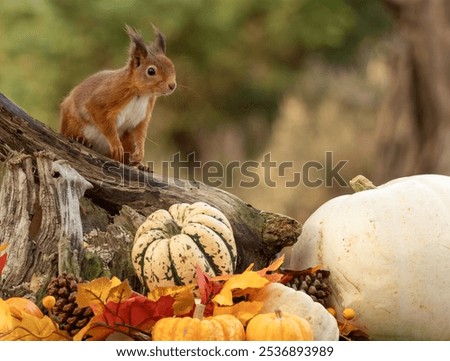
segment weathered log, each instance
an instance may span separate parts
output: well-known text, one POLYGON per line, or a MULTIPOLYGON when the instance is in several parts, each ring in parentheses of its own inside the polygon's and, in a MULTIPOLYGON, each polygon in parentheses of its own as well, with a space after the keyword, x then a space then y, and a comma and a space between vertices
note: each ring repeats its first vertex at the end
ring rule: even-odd
POLYGON ((58 273, 61 274, 65 272, 80 275, 79 268, 81 264, 83 249, 83 233, 82 224, 80 216, 80 205, 79 200, 84 194, 87 189, 92 188, 92 185, 83 178, 74 169, 70 167, 66 161, 58 160, 52 164, 52 174, 56 187, 60 209, 61 229, 60 239, 58 243, 58 273))
MULTIPOLYGON (((209 187, 200 182, 163 177, 154 173, 144 171, 118 163, 60 135, 32 117, 0 93, 0 160, 6 160, 13 150, 31 156, 31 161, 36 164, 36 154, 52 154, 54 161, 63 160, 86 181, 92 184, 91 188, 85 186, 85 197, 81 199, 81 218, 85 240, 95 233, 97 241, 103 237, 101 232, 115 234, 119 239, 122 231, 126 233, 125 237, 129 243, 137 227, 147 215, 161 208, 168 208, 175 203, 203 201, 220 209, 228 218, 233 228, 238 250, 237 272, 241 271, 247 267, 249 263, 254 263, 256 268, 266 266, 282 248, 293 244, 302 230, 299 222, 287 216, 256 209, 232 194, 217 188, 209 187), (120 217, 125 212, 129 213, 127 217, 120 217)), ((47 173, 38 173, 38 182, 42 182, 47 173)), ((38 228, 46 227, 46 221, 41 220, 38 228)), ((0 234, 0 244, 9 241, 0 234)), ((13 192, 9 188, 2 192, 13 192)), ((63 194, 59 192, 59 202, 63 194)), ((107 250, 103 242, 103 250, 107 250)))
POLYGON ((3 232, 0 238, 2 243, 8 243, 9 260, 4 271, 4 281, 0 293, 17 295, 30 290, 36 292, 47 283, 52 275, 66 273, 72 273, 79 277, 83 250, 83 237, 79 203, 79 199, 90 184, 68 165, 63 161, 54 161, 52 155, 44 152, 35 154, 39 184, 35 184, 33 172, 32 157, 12 152, 11 158, 7 160, 5 174, 0 195, 0 228, 3 232))
POLYGON ((0 243, 9 243, 8 251, 9 259, 15 260, 7 263, 4 271, 5 277, 5 284, 17 286, 23 283, 26 277, 25 272, 32 267, 33 258, 30 255, 30 251, 33 247, 29 244, 35 241, 29 238, 29 230, 31 230, 31 216, 34 210, 36 194, 35 185, 32 170, 31 156, 21 155, 11 159, 6 162, 6 168, 0 193, 0 219, 1 239, 0 243))

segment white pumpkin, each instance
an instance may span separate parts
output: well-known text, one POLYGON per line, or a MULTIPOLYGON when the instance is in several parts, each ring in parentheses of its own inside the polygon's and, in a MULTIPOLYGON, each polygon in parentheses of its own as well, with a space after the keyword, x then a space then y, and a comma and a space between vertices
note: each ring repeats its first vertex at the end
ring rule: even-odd
POLYGON ((298 316, 307 320, 311 325, 313 332, 313 339, 316 341, 337 341, 339 338, 339 331, 337 321, 321 304, 314 302, 310 296, 301 291, 297 291, 280 283, 271 283, 266 286, 250 300, 263 302, 263 306, 260 313, 271 313, 278 309, 284 312, 298 316))
POLYGON ((397 179, 376 188, 338 197, 326 202, 307 219, 297 243, 292 248, 291 269, 300 270, 320 264, 330 270, 329 283, 332 293, 330 302, 339 314, 345 308, 354 308, 358 316, 351 322, 363 329, 374 339, 425 340, 450 340, 450 280, 448 273, 450 269, 450 177, 439 175, 418 175, 397 179))
POLYGON ((192 284, 196 278, 195 270, 198 265, 206 273, 212 276, 233 273, 236 265, 236 246, 231 225, 223 213, 217 209, 203 202, 198 202, 191 204, 184 203, 171 206, 168 211, 162 209, 152 213, 142 225, 137 230, 132 251, 132 262, 139 279, 151 290, 157 287, 192 284))

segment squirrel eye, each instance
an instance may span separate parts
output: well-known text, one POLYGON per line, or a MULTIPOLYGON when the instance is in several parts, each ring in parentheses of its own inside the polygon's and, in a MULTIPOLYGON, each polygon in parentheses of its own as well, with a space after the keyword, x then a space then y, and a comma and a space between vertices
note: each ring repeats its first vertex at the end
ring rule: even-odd
POLYGON ((156 75, 156 67, 154 66, 150 66, 147 70, 147 74, 150 76, 152 76, 156 75))

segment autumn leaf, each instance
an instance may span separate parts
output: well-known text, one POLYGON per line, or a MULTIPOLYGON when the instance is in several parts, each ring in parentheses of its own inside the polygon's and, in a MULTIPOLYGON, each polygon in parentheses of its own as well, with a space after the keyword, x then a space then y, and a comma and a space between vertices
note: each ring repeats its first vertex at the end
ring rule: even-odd
POLYGON ((127 281, 122 282, 116 277, 109 279, 105 277, 101 277, 87 283, 79 283, 78 288, 76 302, 80 308, 91 307, 95 313, 101 311, 101 306, 104 306, 111 298, 112 300, 125 299, 126 295, 130 296, 132 292, 127 281), (123 283, 127 284, 122 285, 123 283))
POLYGON ((170 296, 174 298, 173 309, 175 315, 178 316, 184 315, 189 313, 193 310, 195 305, 195 301, 193 291, 195 285, 187 285, 185 286, 161 287, 157 288, 148 294, 148 298, 153 301, 157 301, 160 297, 165 296, 170 296))
MULTIPOLYGON (((256 272, 252 271, 245 271, 244 273, 236 275, 226 281, 223 286, 219 294, 218 294, 212 299, 215 303, 221 306, 229 306, 233 305, 233 295, 233 291, 237 290, 256 289, 264 287, 269 281, 265 278, 261 276, 256 272)), ((243 293, 239 293, 240 296, 243 293)))
MULTIPOLYGON (((7 258, 7 254, 5 252, 5 254, 0 256, 0 277, 5 266, 7 258)), ((4 245, 0 245, 0 252, 4 251, 8 246, 8 244, 2 244, 4 245)))
MULTIPOLYGON (((260 276, 267 278, 271 282, 278 282, 284 275, 278 272, 277 271, 284 261, 284 255, 282 255, 266 267, 260 270, 256 271, 260 276)), ((217 276, 210 279, 215 282, 220 281, 226 281, 234 277, 234 274, 229 274, 225 275, 217 276)), ((252 262, 243 273, 253 270, 254 265, 252 262)))
POLYGON ((6 302, 0 299, 0 340, 5 341, 27 340, 29 341, 44 340, 48 341, 69 340, 69 336, 64 332, 59 330, 58 327, 48 316, 40 317, 24 312, 19 311, 17 308, 10 308, 6 302))
POLYGON ((314 274, 320 271, 326 279, 330 273, 328 270, 323 269, 323 265, 318 265, 302 270, 284 270, 281 278, 279 282, 284 284, 288 283, 294 278, 304 277, 308 275, 314 274))
POLYGON ((257 271, 257 273, 261 276, 266 278, 271 282, 278 282, 283 276, 284 275, 276 271, 280 268, 284 261, 285 256, 283 254, 269 265, 269 266, 257 271))
POLYGON ((170 296, 162 296, 156 301, 152 301, 144 297, 134 297, 129 299, 122 303, 109 302, 106 306, 104 314, 105 320, 110 324, 119 320, 123 323, 144 330, 149 330, 154 323, 160 318, 173 316, 173 308, 174 298, 170 296))
POLYGON ((74 338, 74 340, 104 340, 114 332, 119 332, 134 338, 135 335, 148 333, 152 326, 160 319, 164 317, 170 317, 174 316, 173 309, 174 298, 170 296, 161 296, 157 301, 153 301, 141 295, 135 295, 122 302, 107 302, 103 310, 103 313, 95 315, 90 321, 74 338))
POLYGON ((4 340, 8 340, 37 341, 41 340, 52 341, 65 341, 69 340, 69 337, 58 330, 53 321, 47 316, 40 318, 26 313, 22 313, 22 317, 20 319, 16 319, 12 331, 5 336, 4 340))
POLYGON ((6 332, 12 328, 13 319, 12 319, 9 306, 4 300, 0 298, 0 335, 6 332))
POLYGON ((107 300, 113 302, 119 303, 124 301, 128 299, 132 294, 132 290, 127 280, 123 281, 125 282, 122 282, 116 286, 111 288, 108 294, 107 300))
POLYGON ((350 341, 354 340, 367 341, 371 339, 367 333, 351 323, 352 322, 344 321, 345 322, 338 321, 338 325, 340 337, 341 340, 350 341))
POLYGON ((214 316, 222 314, 229 314, 233 315, 240 320, 243 325, 246 325, 249 320, 259 313, 263 306, 263 302, 255 301, 243 301, 238 303, 231 306, 218 306, 214 307, 214 311, 213 314, 214 316))
POLYGON ((0 276, 1 276, 3 269, 6 263, 7 258, 7 254, 3 254, 5 255, 0 256, 0 276))
MULTIPOLYGON (((200 267, 196 266, 196 272, 197 284, 200 295, 200 304, 207 305, 215 295, 219 293, 223 286, 223 283, 212 279, 209 275, 202 271, 200 267)), ((229 275, 231 276, 225 279, 229 279, 232 275, 229 275)))

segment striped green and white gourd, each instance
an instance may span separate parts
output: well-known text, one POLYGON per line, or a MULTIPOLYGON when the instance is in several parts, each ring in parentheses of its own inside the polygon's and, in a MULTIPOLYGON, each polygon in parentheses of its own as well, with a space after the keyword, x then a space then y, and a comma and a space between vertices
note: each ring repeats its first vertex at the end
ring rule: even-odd
POLYGON ((172 205, 168 211, 163 209, 154 211, 138 229, 136 233, 132 250, 132 262, 137 275, 142 283, 150 290, 160 287, 191 284, 195 283, 197 265, 206 273, 211 276, 234 273, 236 265, 237 253, 232 227, 224 214, 214 207, 203 202, 197 202, 192 204, 182 203, 172 205))

